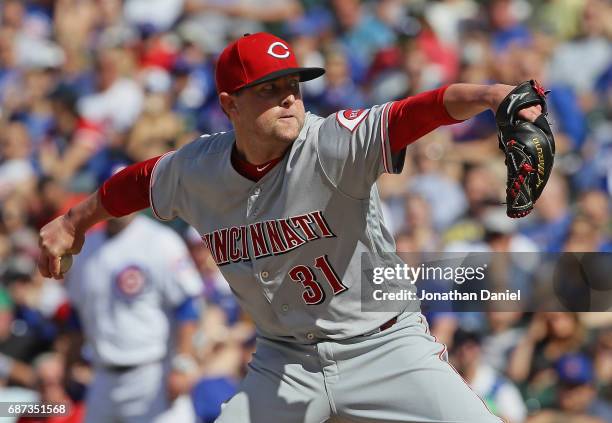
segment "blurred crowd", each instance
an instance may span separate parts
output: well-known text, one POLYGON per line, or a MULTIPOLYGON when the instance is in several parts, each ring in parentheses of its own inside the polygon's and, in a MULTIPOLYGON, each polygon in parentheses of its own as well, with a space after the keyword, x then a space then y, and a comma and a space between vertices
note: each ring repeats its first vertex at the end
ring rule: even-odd
MULTIPOLYGON (((500 203, 505 197, 505 165, 497 144, 494 118, 490 111, 462 123, 434 131, 408 148, 405 169, 401 176, 382 176, 379 185, 387 220, 401 252, 444 251, 612 252, 612 3, 608 0, 454 0, 432 1, 410 0, 5 0, 0 3, 0 393, 1 401, 71 401, 76 410, 72 419, 44 421, 81 421, 82 403, 90 376, 86 353, 68 359, 71 308, 62 283, 45 279, 36 271, 38 229, 98 188, 117 168, 176 149, 202 135, 231 128, 216 99, 214 71, 216 57, 228 42, 246 33, 268 30, 290 41, 302 65, 326 67, 325 77, 301 85, 306 109, 320 115, 387 102, 454 82, 515 84, 535 77, 549 90, 549 118, 555 132, 557 149, 555 170, 532 215, 518 221, 507 219, 500 203)), ((492 409, 509 422, 612 422, 612 324, 606 313, 491 313, 481 315, 440 313, 429 316, 433 332, 450 347, 452 363, 492 409)), ((169 223, 183 238, 203 279, 201 300, 207 307, 198 330, 200 374, 213 383, 193 386, 192 395, 199 421, 213 422, 219 403, 232 394, 245 371, 252 348, 253 327, 238 307, 198 235, 180 221, 169 223)))

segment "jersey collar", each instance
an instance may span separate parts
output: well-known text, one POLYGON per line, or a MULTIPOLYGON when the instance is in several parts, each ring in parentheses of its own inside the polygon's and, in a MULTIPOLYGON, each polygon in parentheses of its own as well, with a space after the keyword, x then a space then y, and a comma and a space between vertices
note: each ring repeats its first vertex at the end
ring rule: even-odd
POLYGON ((237 172, 244 177, 255 182, 257 182, 279 163, 284 158, 282 157, 276 158, 259 165, 252 164, 240 157, 237 152, 235 143, 233 144, 231 155, 231 161, 232 165, 237 172))

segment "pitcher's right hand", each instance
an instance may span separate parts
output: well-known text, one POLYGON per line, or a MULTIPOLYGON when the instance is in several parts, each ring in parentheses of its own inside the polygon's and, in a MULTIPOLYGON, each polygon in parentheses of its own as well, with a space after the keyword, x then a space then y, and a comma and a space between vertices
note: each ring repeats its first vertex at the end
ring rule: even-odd
POLYGON ((84 234, 78 232, 74 225, 70 220, 69 215, 63 215, 51 221, 42 228, 39 233, 39 244, 41 251, 38 262, 38 268, 41 274, 45 277, 51 277, 55 279, 62 279, 63 275, 61 268, 61 258, 65 255, 77 254, 82 248, 84 241, 84 234))

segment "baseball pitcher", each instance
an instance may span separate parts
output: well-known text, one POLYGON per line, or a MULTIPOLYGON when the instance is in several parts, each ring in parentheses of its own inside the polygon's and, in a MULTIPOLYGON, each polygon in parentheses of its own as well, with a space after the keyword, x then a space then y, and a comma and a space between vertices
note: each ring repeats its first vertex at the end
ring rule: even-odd
MULTIPOLYGON (((41 255, 39 267, 44 276, 61 277, 62 256, 79 253, 84 231, 97 221, 151 207, 158 219, 167 220, 179 216, 197 229, 243 307, 250 313, 258 328, 256 351, 239 392, 223 408, 218 423, 303 422, 500 422, 448 363, 446 347, 435 340, 417 307, 392 312, 374 304, 361 303, 362 258, 395 251, 394 241, 383 222, 376 181, 380 174, 401 172, 405 147, 437 127, 465 120, 489 108, 497 112, 500 146, 506 154, 508 168, 507 215, 517 218, 528 213, 546 183, 555 149, 545 116, 545 92, 534 80, 517 86, 454 84, 404 99, 359 110, 343 110, 324 118, 305 112, 299 83, 321 76, 325 69, 299 67, 289 43, 268 33, 246 35, 227 46, 218 59, 216 79, 219 102, 234 126, 231 132, 206 135, 176 151, 134 165, 109 179, 95 194, 43 228, 40 234, 41 255), (361 312, 364 305, 373 312, 361 312)), ((396 256, 389 265, 400 262, 396 256)))

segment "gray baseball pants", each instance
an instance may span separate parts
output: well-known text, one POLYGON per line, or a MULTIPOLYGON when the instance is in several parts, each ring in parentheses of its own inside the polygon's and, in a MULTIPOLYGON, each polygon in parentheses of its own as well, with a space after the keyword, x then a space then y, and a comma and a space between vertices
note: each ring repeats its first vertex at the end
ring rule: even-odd
POLYGON ((256 349, 247 374, 238 393, 225 404, 216 423, 320 423, 324 422, 345 423, 389 423, 393 422, 430 423, 503 423, 502 419, 493 415, 449 363, 446 347, 430 335, 426 320, 421 313, 402 313, 395 324, 382 332, 341 341, 325 341, 310 345, 287 343, 261 338, 257 340, 256 349))

